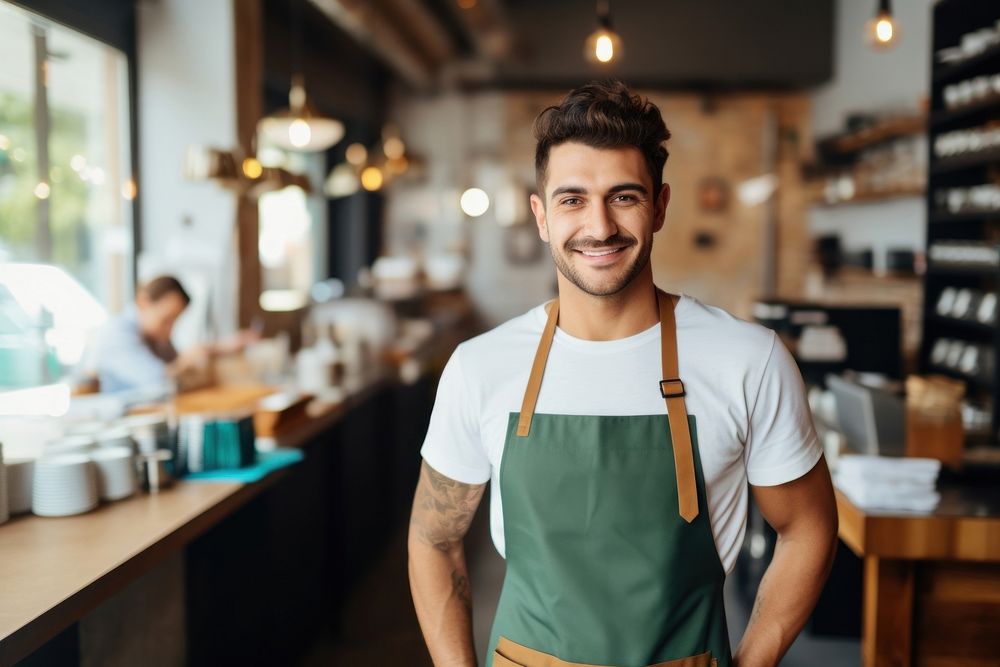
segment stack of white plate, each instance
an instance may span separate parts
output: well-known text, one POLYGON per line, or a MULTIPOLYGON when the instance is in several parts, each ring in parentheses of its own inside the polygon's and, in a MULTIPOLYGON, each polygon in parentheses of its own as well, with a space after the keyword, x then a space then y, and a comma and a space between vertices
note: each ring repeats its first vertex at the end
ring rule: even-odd
POLYGON ((119 446, 117 447, 101 447, 90 454, 90 458, 96 467, 98 490, 99 495, 102 500, 111 501, 122 499, 134 494, 137 488, 137 476, 133 450, 131 446, 119 446))
POLYGON ((86 455, 74 454, 66 454, 39 459, 35 462, 32 495, 32 509, 35 514, 42 516, 67 516, 89 511, 98 505, 97 477, 94 464, 86 455))
POLYGON ((9 459, 5 461, 5 465, 7 476, 7 493, 10 514, 14 515, 31 511, 32 503, 32 494, 34 463, 34 459, 26 458, 19 459, 9 459))

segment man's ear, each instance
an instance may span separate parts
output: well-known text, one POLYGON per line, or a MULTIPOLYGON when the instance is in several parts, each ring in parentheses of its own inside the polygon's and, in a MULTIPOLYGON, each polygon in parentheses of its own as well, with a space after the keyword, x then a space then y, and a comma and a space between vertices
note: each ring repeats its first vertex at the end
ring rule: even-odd
POLYGON ((661 230, 665 221, 665 214, 670 198, 671 191, 669 184, 663 183, 659 192, 657 195, 654 210, 654 233, 661 230))
POLYGON ((547 226, 546 212, 544 204, 541 198, 536 194, 530 195, 530 203, 533 214, 535 218, 538 231, 540 237, 543 242, 549 243, 549 236, 547 226))

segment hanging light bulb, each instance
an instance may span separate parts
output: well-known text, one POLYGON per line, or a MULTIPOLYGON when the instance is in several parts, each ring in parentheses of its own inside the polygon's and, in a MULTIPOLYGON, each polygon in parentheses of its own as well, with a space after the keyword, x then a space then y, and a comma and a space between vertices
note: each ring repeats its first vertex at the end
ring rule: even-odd
POLYGON ((290 40, 291 48, 290 61, 293 74, 289 94, 289 107, 261 119, 257 126, 259 147, 276 146, 283 149, 307 152, 322 152, 335 144, 344 136, 344 125, 339 121, 322 115, 313 107, 307 96, 303 78, 302 50, 305 39, 302 28, 302 5, 305 0, 293 0, 290 4, 290 40))
POLYGON ((598 28, 585 40, 584 51, 585 59, 589 62, 599 64, 607 64, 616 59, 621 59, 623 55, 623 44, 620 36, 612 28, 609 0, 600 0, 597 4, 597 16, 598 28))
POLYGON ((320 115, 308 100, 301 75, 295 75, 289 95, 290 107, 264 118, 258 124, 259 143, 277 146, 281 148, 306 152, 318 152, 326 150, 335 144, 344 136, 344 126, 340 121, 320 115))
POLYGON ((888 48, 894 45, 897 34, 897 30, 896 23, 892 14, 890 0, 879 0, 877 12, 873 18, 868 22, 867 29, 868 38, 873 47, 880 49, 888 48))

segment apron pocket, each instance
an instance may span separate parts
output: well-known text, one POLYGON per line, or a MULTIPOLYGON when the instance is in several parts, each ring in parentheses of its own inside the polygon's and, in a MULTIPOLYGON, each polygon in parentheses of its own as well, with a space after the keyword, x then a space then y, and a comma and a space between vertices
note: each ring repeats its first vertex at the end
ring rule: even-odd
MULTIPOLYGON (((564 661, 554 656, 516 643, 500 635, 493 657, 493 664, 497 667, 613 667, 564 661)), ((648 667, 716 667, 718 661, 713 658, 711 652, 709 651, 698 655, 666 661, 654 664, 648 667)))
POLYGON ((498 651, 494 650, 492 665, 495 667, 526 667, 514 662, 506 657, 498 651))

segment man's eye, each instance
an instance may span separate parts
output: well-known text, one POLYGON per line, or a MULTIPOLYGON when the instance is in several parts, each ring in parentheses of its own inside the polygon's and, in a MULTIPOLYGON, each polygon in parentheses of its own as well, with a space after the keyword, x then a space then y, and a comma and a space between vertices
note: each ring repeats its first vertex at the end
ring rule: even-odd
POLYGON ((582 203, 582 199, 575 197, 569 197, 561 201, 561 204, 573 206, 582 203))
POLYGON ((628 194, 620 194, 613 197, 612 201, 619 202, 630 202, 635 201, 635 196, 628 194))

